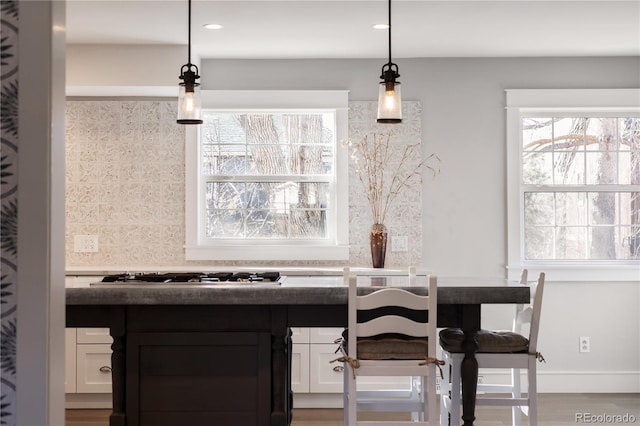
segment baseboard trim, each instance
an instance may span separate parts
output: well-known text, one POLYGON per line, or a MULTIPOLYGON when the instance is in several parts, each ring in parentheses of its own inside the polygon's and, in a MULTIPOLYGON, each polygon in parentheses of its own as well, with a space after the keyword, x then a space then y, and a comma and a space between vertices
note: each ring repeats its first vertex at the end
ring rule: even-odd
MULTIPOLYGON (((640 371, 538 371, 538 393, 640 393, 640 371)), ((294 393, 293 408, 342 408, 343 401, 341 393, 294 393)), ((66 394, 66 409, 86 409, 93 408, 110 409, 112 405, 111 394, 66 394)), ((510 374, 508 369, 480 369, 479 374, 485 383, 507 384, 510 380, 510 374)), ((526 386, 526 377, 523 372, 523 386, 526 386)))
MULTIPOLYGON (((537 371, 538 393, 640 393, 640 371, 537 371)), ((508 383, 510 379, 509 370, 481 369, 479 373, 485 383, 508 383)), ((526 376, 523 372, 523 384, 526 384, 526 376)))
POLYGON ((294 393, 293 404, 293 408, 343 408, 343 397, 342 393, 336 393, 332 394, 324 393, 294 393))
POLYGON ((110 393, 89 394, 85 393, 81 394, 67 393, 65 396, 65 409, 112 409, 112 394, 110 393))

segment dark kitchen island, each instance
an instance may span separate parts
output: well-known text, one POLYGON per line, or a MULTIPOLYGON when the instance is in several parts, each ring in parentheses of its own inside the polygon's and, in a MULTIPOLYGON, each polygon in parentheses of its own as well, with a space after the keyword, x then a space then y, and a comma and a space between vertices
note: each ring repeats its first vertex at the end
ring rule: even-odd
MULTIPOLYGON (((156 284, 114 283, 105 285, 66 288, 67 327, 108 327, 113 340, 112 350, 113 409, 110 426, 217 425, 260 425, 285 426, 291 423, 290 358, 291 350, 290 327, 344 327, 347 322, 347 288, 341 276, 290 276, 281 283, 156 284)), ((529 288, 502 280, 439 278, 438 326, 462 326, 469 338, 468 368, 463 372, 465 384, 464 413, 465 425, 472 425, 475 408, 475 381, 478 377, 474 354, 473 334, 480 328, 480 305, 487 303, 528 303, 529 288)), ((425 291, 419 276, 415 291, 425 291)), ((389 278, 388 285, 395 285, 395 278, 389 278)))

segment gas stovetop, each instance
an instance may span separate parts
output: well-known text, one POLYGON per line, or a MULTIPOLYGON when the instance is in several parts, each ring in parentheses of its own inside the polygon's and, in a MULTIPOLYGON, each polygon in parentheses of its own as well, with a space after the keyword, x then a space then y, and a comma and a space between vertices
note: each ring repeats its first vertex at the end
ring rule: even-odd
POLYGON ((178 284, 201 283, 220 283, 224 282, 233 283, 275 283, 279 284, 287 277, 281 276, 279 272, 215 272, 211 273, 195 272, 163 273, 128 273, 108 275, 103 278, 101 282, 91 283, 91 285, 110 284, 143 284, 174 283, 178 284))

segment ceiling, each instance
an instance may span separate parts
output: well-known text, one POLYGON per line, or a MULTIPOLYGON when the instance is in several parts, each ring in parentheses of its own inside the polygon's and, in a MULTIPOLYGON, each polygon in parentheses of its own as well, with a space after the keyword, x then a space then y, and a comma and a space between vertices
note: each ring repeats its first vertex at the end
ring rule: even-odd
MULTIPOLYGON (((544 56, 640 56, 640 0, 567 1, 519 0, 485 1, 394 0, 392 4, 392 36, 393 58, 428 57, 521 57, 544 56)), ((372 24, 388 22, 387 2, 383 0, 288 0, 282 1, 260 0, 192 0, 192 53, 203 58, 385 58, 388 54, 387 30, 373 30, 372 24), (208 23, 223 24, 222 30, 208 30, 202 27, 208 23)), ((67 0, 67 42, 71 44, 140 44, 187 45, 187 0, 67 0)))

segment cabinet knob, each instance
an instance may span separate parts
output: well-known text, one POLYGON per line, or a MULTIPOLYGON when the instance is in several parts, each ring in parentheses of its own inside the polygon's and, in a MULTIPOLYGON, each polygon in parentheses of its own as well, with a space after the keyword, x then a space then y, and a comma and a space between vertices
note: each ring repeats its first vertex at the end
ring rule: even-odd
POLYGON ((99 371, 103 373, 110 373, 112 372, 112 368, 109 366, 103 366, 99 368, 99 371))
POLYGON ((334 372, 343 372, 344 368, 344 366, 338 365, 337 367, 336 365, 333 369, 334 372))

